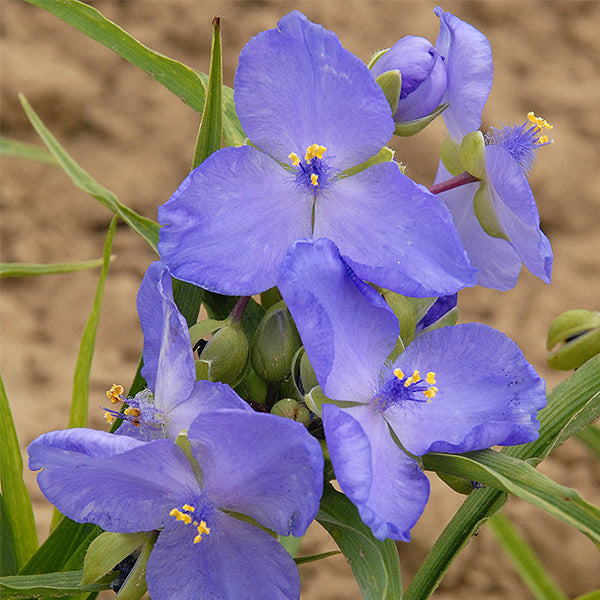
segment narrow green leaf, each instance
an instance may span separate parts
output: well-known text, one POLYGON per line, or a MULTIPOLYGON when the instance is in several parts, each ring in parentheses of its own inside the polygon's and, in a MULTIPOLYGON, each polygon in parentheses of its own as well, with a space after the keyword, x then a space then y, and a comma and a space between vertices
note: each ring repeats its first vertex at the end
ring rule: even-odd
POLYGON ((46 540, 20 570, 19 575, 28 575, 73 570, 77 570, 83 567, 84 556, 91 541, 101 533, 101 528, 91 523, 83 524, 77 523, 64 516, 55 528, 54 527, 46 540))
POLYGON ((568 600, 567 596, 561 590, 538 558, 535 552, 515 528, 507 517, 500 512, 489 520, 489 525, 499 543, 512 562, 520 576, 531 592, 533 596, 539 600, 568 600))
POLYGON ((34 276, 52 274, 68 273, 100 267, 103 263, 103 259, 96 259, 87 261, 56 263, 0 263, 0 276, 5 277, 13 277, 34 276))
POLYGON ((598 589, 593 591, 577 597, 573 600, 600 600, 600 589, 598 589))
POLYGON ((114 194, 102 186, 77 164, 58 142, 45 126, 23 95, 21 94, 20 99, 24 109, 31 123, 50 151, 76 186, 93 197, 117 215, 156 250, 158 239, 159 225, 153 221, 142 216, 120 202, 114 194))
POLYGON ((19 141, 2 136, 0 136, 0 154, 17 158, 21 158, 30 160, 34 160, 55 166, 60 166, 55 158, 44 148, 40 146, 19 141))
POLYGON ((220 17, 215 17, 212 22, 213 32, 210 69, 208 79, 204 109, 196 143, 192 167, 195 168, 213 153, 221 148, 223 127, 222 126, 223 109, 222 104, 222 61, 220 27, 220 17))
MULTIPOLYGON (((161 84, 198 112, 203 112, 205 97, 205 88, 208 81, 207 75, 200 73, 181 63, 154 51, 146 47, 114 23, 106 18, 96 9, 83 2, 75 0, 26 0, 30 3, 46 10, 106 47, 153 77, 161 84)), ((242 145, 246 139, 235 110, 232 89, 227 87, 224 91, 224 123, 223 132, 227 145, 242 145)))
POLYGON ((23 480, 23 462, 16 431, 4 385, 0 376, 0 478, 5 515, 11 531, 17 570, 19 569, 38 548, 38 541, 30 495, 23 480))
POLYGON ((341 552, 336 550, 337 551, 332 551, 321 553, 316 555, 312 555, 303 557, 298 557, 294 559, 297 565, 305 564, 310 562, 314 562, 322 559, 341 554, 341 552))
POLYGON ((12 533, 4 505, 4 499, 0 493, 0 539, 2 542, 0 545, 0 576, 13 575, 17 573, 16 558, 12 533))
POLYGON ((326 484, 321 502, 320 510, 316 518, 332 537, 348 561, 365 600, 402 600, 402 589, 398 553, 395 545, 389 538, 383 542, 376 540, 369 529, 362 521, 355 506, 342 494, 334 490, 331 485, 326 484))
POLYGON ((600 458, 600 428, 594 425, 591 425, 586 428, 581 430, 577 435, 578 439, 581 441, 589 448, 600 458))
MULTIPOLYGON (((448 524, 421 565, 405 592, 405 600, 426 600, 434 592, 443 576, 456 556, 482 524, 500 509, 506 501, 507 496, 505 492, 492 488, 475 489, 468 497, 448 524)), ((600 387, 600 357, 596 357, 585 364, 566 380, 557 386, 548 396, 548 405, 539 415, 541 427, 539 439, 529 444, 504 448, 501 453, 524 459, 542 459, 556 446, 555 441, 561 439, 561 433, 569 429, 574 415, 597 403, 596 393, 600 387)))
POLYGON ((91 366, 94 350, 105 284, 109 266, 112 246, 118 218, 114 216, 109 226, 103 250, 103 263, 96 289, 92 310, 86 324, 81 341, 74 375, 73 390, 68 427, 86 427, 88 419, 89 385, 91 366))
POLYGON ((27 598, 54 598, 68 596, 83 592, 94 592, 109 589, 111 579, 107 578, 100 582, 88 585, 81 585, 82 570, 65 572, 30 575, 9 576, 0 578, 0 588, 2 600, 9 600, 27 598))

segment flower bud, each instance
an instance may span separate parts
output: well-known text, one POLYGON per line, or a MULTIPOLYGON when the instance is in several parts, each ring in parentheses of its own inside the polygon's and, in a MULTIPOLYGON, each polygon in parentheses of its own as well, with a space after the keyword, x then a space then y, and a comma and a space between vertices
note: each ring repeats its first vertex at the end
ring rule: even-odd
POLYGON ((311 419, 310 412, 306 406, 304 406, 294 399, 285 398, 278 401, 272 408, 271 413, 281 417, 290 418, 301 423, 307 427, 311 419))
POLYGON ((291 366, 294 355, 302 344, 294 322, 286 306, 278 303, 268 311, 257 329, 253 340, 251 352, 251 360, 252 366, 258 376, 269 384, 278 385, 291 376, 291 366))
POLYGON ((600 313, 579 309, 564 312, 554 320, 549 329, 547 340, 547 349, 550 351, 547 358, 547 362, 551 368, 562 370, 569 370, 577 368, 594 356, 600 353, 600 313))
POLYGON ((401 88, 396 108, 392 106, 393 117, 396 122, 406 122, 420 119, 432 113, 441 103, 447 87, 447 76, 443 58, 426 38, 412 36, 405 36, 385 52, 379 53, 371 63, 372 74, 376 78, 389 71, 398 71, 401 79, 401 88))
POLYGON ((241 381, 246 369, 249 351, 248 341, 239 323, 228 323, 213 335, 199 355, 199 363, 208 363, 208 380, 213 381, 218 381, 234 387, 241 381))

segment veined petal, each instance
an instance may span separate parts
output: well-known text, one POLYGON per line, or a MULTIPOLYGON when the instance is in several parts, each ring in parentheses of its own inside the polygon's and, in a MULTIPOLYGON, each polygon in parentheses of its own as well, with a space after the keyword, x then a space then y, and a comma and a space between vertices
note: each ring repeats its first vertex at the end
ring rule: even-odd
MULTIPOLYGON (((472 183, 455 188, 439 194, 440 198, 450 210, 456 228, 461 238, 471 265, 477 269, 477 284, 486 287, 502 290, 512 289, 516 285, 521 268, 522 263, 514 248, 506 240, 492 237, 483 230, 473 211, 473 197, 478 188, 479 183, 472 183)), ((436 182, 443 181, 452 177, 440 161, 436 182)))
POLYGON ((248 42, 240 54, 235 80, 235 99, 237 112, 245 132, 254 144, 281 162, 289 162, 288 155, 293 152, 302 157, 309 146, 316 143, 327 148, 327 164, 341 170, 361 163, 378 152, 391 138, 394 128, 390 108, 384 95, 364 63, 344 48, 335 34, 307 20, 303 14, 293 11, 279 21, 277 28, 260 33, 248 42))
POLYGON ((537 411, 546 406, 545 383, 527 362, 517 345, 501 332, 481 324, 469 323, 439 329, 423 333, 410 344, 394 365, 406 374, 420 369, 421 376, 430 371, 434 372, 437 392, 430 402, 404 401, 390 404, 383 414, 405 448, 414 455, 421 455, 431 451, 458 453, 486 448, 495 445, 512 445, 530 442, 538 437, 539 423, 536 418, 537 411))
POLYGON ((388 538, 410 542, 410 531, 423 511, 429 496, 429 481, 416 462, 402 451, 394 442, 384 418, 369 405, 343 409, 326 403, 323 407, 323 421, 329 451, 337 480, 342 490, 357 507, 362 519, 372 530, 375 537, 381 540, 388 538))
POLYGON ((491 47, 486 37, 474 27, 451 14, 443 11, 440 7, 435 7, 434 12, 440 19, 440 32, 436 42, 436 49, 445 59, 448 86, 444 101, 449 102, 449 106, 442 114, 451 137, 460 142, 465 135, 480 128, 482 111, 491 90, 493 75, 493 67, 491 47))
POLYGON ((190 542, 194 535, 184 530, 190 526, 174 521, 168 523, 160 534, 148 561, 147 572, 148 589, 153 600, 194 600, 208 598, 227 600, 236 600, 244 598, 255 598, 263 600, 294 600, 300 597, 300 580, 294 561, 277 540, 256 527, 215 510, 210 525, 210 533, 203 536, 197 544, 190 542))
POLYGON ((236 295, 251 295, 274 286, 278 266, 290 243, 311 235, 312 202, 304 189, 296 185, 295 177, 267 155, 249 146, 236 148, 226 148, 215 153, 189 174, 167 203, 159 207, 159 221, 163 226, 160 231, 159 252, 175 277, 223 294, 236 295))
POLYGON ((379 371, 396 344, 399 333, 399 325, 397 319, 389 307, 377 292, 354 275, 341 258, 336 246, 328 239, 298 241, 290 249, 280 268, 278 286, 295 321, 309 358, 323 391, 331 398, 361 402, 368 401, 377 387, 379 371))
POLYGON ((493 204, 501 223, 518 255, 530 272, 548 284, 551 280, 553 254, 549 241, 541 231, 537 207, 526 176, 520 166, 507 151, 496 145, 486 146, 486 167, 493 204))
POLYGON ((190 425, 199 414, 225 408, 251 411, 250 405, 241 399, 231 387, 225 384, 203 380, 195 381, 192 393, 188 399, 180 403, 170 412, 167 427, 168 437, 174 440, 181 431, 189 429, 190 425))
POLYGON ((42 469, 37 478, 39 486, 46 498, 64 514, 75 521, 95 523, 108 531, 127 532, 144 531, 161 527, 169 512, 180 497, 185 500, 191 493, 198 495, 200 489, 188 460, 180 449, 169 440, 157 440, 146 444, 132 438, 89 429, 78 428, 47 433, 34 440, 29 446, 30 468, 34 470, 42 469))
POLYGON ((396 163, 391 162, 375 165, 355 175, 338 180, 331 187, 331 193, 326 193, 317 199, 315 219, 314 238, 325 237, 336 243, 341 254, 360 278, 405 295, 420 297, 447 295, 475 284, 475 271, 470 265, 449 213, 442 201, 401 173, 396 163))
POLYGON ((193 454, 202 469, 204 487, 208 495, 221 507, 250 516, 258 522, 282 535, 302 535, 317 513, 322 492, 323 462, 322 452, 318 441, 309 434, 304 426, 292 420, 258 412, 225 409, 201 414, 190 427, 188 435, 193 454))
POLYGON ((191 395, 195 378, 195 369, 188 327, 185 320, 179 311, 173 299, 171 276, 167 266, 159 260, 150 265, 143 279, 137 298, 137 305, 144 338, 144 364, 141 375, 146 379, 148 386, 154 393, 157 408, 168 411, 191 395))

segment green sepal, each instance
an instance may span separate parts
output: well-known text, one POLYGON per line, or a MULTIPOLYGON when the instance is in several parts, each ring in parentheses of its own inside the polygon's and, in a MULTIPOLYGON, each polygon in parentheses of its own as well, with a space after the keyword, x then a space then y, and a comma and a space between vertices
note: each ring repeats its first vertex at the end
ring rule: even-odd
POLYGON ((140 548, 150 538, 152 534, 144 532, 130 533, 124 533, 104 532, 94 539, 88 548, 84 562, 83 576, 81 582, 84 585, 95 582, 106 574, 112 571, 120 562, 140 548))
POLYGON ((392 115, 397 111, 399 101, 402 83, 402 77, 399 70, 395 69, 383 73, 376 77, 376 82, 381 88, 391 108, 392 115))
POLYGON ((303 388, 305 391, 309 391, 314 387, 318 386, 318 381, 313 367, 304 348, 300 349, 299 373, 303 388))
MULTIPOLYGON (((387 147, 383 147, 379 152, 362 163, 353 167, 344 170, 338 177, 339 179, 355 175, 360 172, 374 165, 393 161, 395 152, 387 147)), ((400 163, 398 167, 402 169, 400 163)))
POLYGON ((549 329, 547 339, 547 349, 550 351, 547 358, 548 364, 552 369, 569 370, 577 368, 592 357, 600 353, 600 313, 581 309, 576 309, 562 313, 552 323, 549 329))
POLYGON ((193 325, 189 329, 189 331, 192 348, 202 339, 212 334, 224 326, 227 322, 226 320, 206 319, 193 325))
POLYGON ((258 376, 253 369, 249 367, 242 380, 235 388, 236 393, 246 400, 264 405, 266 400, 267 386, 265 382, 261 379, 258 376))
POLYGON ((420 132, 445 110, 450 105, 447 103, 443 103, 437 107, 434 111, 427 115, 418 119, 396 123, 394 134, 403 137, 407 137, 412 136, 420 132))
POLYGON ((305 396, 305 401, 310 410, 318 416, 321 417, 322 413, 322 404, 327 403, 331 403, 331 400, 327 397, 325 395, 319 385, 317 385, 310 390, 305 396))
POLYGON ((398 319, 400 326, 400 336, 405 347, 414 339, 416 324, 425 316, 427 312, 436 301, 436 297, 424 298, 415 298, 403 296, 395 292, 388 290, 381 290, 383 297, 390 307, 398 319))
POLYGON ((483 134, 479 131, 474 131, 465 135, 460 146, 459 153, 459 159, 465 170, 480 179, 484 180, 486 175, 485 158, 485 142, 483 134))
POLYGON ((440 157, 444 166, 449 173, 453 176, 459 175, 465 171, 465 169, 460 160, 460 146, 452 137, 447 136, 442 143, 440 150, 440 157))
POLYGON ((483 230, 492 237, 510 241, 509 237, 504 230, 499 220, 492 201, 489 187, 485 181, 481 181, 478 191, 474 194, 473 201, 473 205, 474 213, 483 230))
POLYGON ((286 418, 288 418, 301 423, 306 426, 311 422, 310 413, 306 406, 300 404, 297 400, 290 398, 283 398, 276 402, 271 410, 271 414, 286 418))
POLYGON ((388 52, 389 48, 385 48, 387 49, 380 50, 374 53, 368 62, 367 65, 369 69, 372 69, 373 67, 380 58, 387 52, 388 52))
POLYGON ((194 456, 191 449, 191 445, 188 438, 188 430, 182 430, 178 435, 175 441, 176 445, 180 447, 188 459, 196 477, 201 484, 203 480, 202 470, 198 462, 194 456))
POLYGON ((150 534, 143 545, 140 553, 133 568, 130 572, 121 588, 113 600, 139 600, 143 597, 147 590, 146 577, 146 566, 158 534, 150 534))

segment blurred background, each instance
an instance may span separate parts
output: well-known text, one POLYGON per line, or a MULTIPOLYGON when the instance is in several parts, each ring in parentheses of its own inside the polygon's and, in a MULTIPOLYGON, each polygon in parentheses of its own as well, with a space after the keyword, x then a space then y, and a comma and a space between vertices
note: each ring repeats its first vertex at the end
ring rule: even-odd
MULTIPOLYGON (((554 144, 541 149, 530 179, 545 231, 555 252, 553 283, 548 287, 524 271, 515 290, 503 293, 486 289, 467 289, 460 294, 461 321, 482 321, 511 335, 551 388, 567 375, 550 371, 545 364, 545 336, 553 317, 570 308, 598 310, 600 301, 600 63, 600 2, 498 1, 447 1, 441 7, 477 27, 490 39, 494 58, 494 85, 483 115, 482 129, 523 121, 531 109, 552 123, 554 144)), ((0 125, 4 136, 40 144, 16 97, 21 92, 76 161, 123 202, 151 219, 189 171, 200 116, 144 73, 43 10, 15 0, 1 0, 0 5, 0 125)), ((338 34, 343 45, 364 60, 407 34, 425 36, 435 44, 440 24, 432 12, 436 3, 425 1, 273 1, 116 0, 89 2, 149 47, 199 70, 208 71, 212 17, 221 15, 225 83, 232 85, 239 52, 250 36, 276 25, 278 18, 295 8, 338 34)), ((82 331, 91 309, 98 271, 1 281, 1 370, 23 448, 40 433, 67 426, 73 372, 82 331)), ((63 171, 43 164, 3 157, 1 188, 2 225, 1 236, 2 262, 62 262, 99 258, 111 212, 74 187, 63 171)), ((142 342, 134 300, 145 268, 156 258, 147 244, 121 223, 116 234, 91 377, 90 426, 104 428, 101 405, 112 382, 128 385, 137 367, 142 342)), ((600 586, 600 561, 595 547, 586 537, 519 500, 510 499, 506 510, 570 597, 600 586)), ((468 545, 440 585, 434 598, 532 599, 490 533, 484 528, 468 545)), ((399 545, 404 577, 407 581, 463 499, 432 476, 433 496, 409 543, 399 545)), ((559 483, 578 489, 587 500, 600 505, 600 468, 590 453, 576 440, 570 440, 539 467, 559 483)), ((337 557, 300 567, 304 600, 352 600, 361 598, 344 558, 337 557)), ((414 138, 394 141, 397 158, 408 165, 407 174, 420 183, 432 185, 445 129, 440 119, 414 138)), ((28 474, 42 540, 47 534, 51 511, 28 474)), ((302 550, 309 554, 335 548, 318 524, 312 528, 302 550)))

